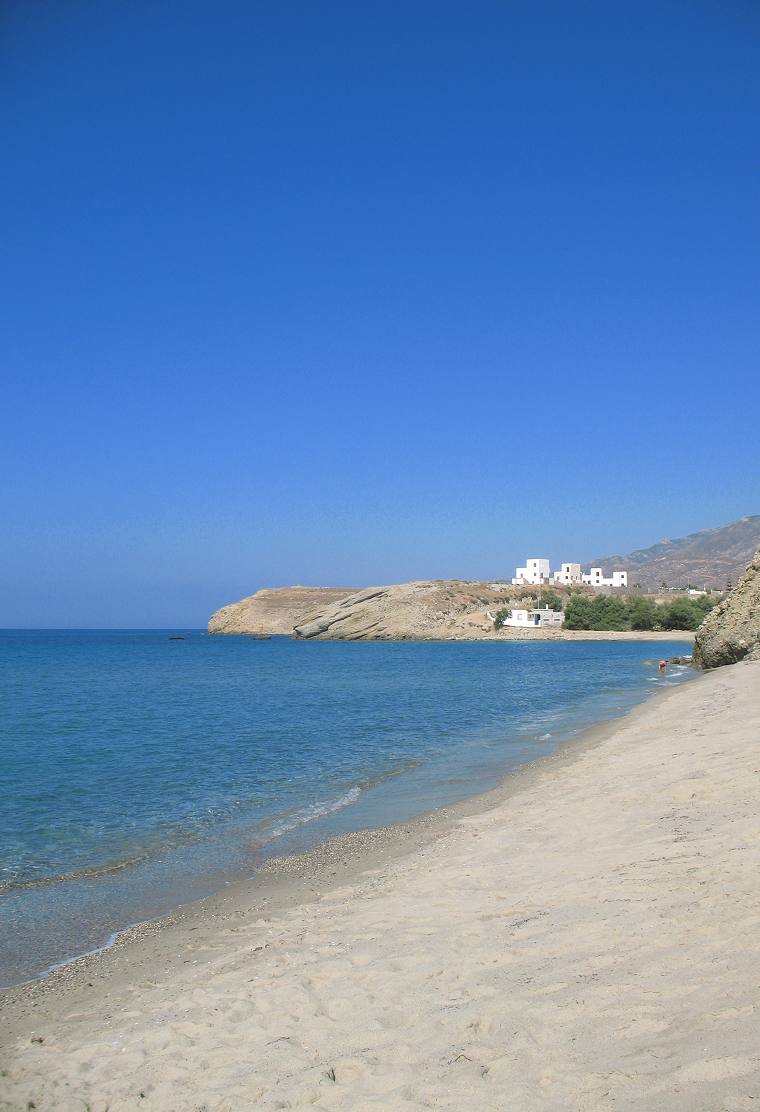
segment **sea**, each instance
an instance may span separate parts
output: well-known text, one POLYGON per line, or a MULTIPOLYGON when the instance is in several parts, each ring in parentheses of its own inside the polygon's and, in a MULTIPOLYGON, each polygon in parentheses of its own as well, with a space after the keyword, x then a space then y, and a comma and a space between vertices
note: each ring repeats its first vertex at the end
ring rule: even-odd
POLYGON ((545 755, 592 724, 621 716, 657 688, 686 682, 694 673, 680 665, 659 676, 656 659, 690 653, 686 642, 559 641, 447 642, 328 642, 212 636, 193 630, 66 631, 0 631, 0 986, 36 978, 74 957, 109 945, 121 930, 223 889, 230 881, 252 876, 267 858, 301 852, 336 834, 401 821, 492 788, 513 769, 545 755))

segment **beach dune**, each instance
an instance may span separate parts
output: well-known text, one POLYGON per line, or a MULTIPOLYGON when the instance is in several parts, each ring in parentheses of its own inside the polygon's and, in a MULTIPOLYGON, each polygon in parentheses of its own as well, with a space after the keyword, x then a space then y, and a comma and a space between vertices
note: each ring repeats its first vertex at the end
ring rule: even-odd
POLYGON ((251 911, 251 898, 238 891, 217 913, 157 932, 164 946, 151 957, 151 937, 124 946, 118 978, 111 958, 91 959, 67 977, 7 998, 2 1108, 108 1112, 137 1109, 230 1112, 249 1108, 545 1110, 742 1110, 760 1107, 760 662, 742 662, 657 697, 610 728, 516 775, 475 812, 457 817, 407 852, 377 852, 365 870, 286 909, 263 917, 251 911))

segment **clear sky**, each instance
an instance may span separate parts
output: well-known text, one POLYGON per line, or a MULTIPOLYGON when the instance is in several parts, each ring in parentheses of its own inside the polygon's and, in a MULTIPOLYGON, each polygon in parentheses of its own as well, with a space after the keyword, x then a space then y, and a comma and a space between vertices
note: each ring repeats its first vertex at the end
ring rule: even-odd
POLYGON ((362 585, 417 577, 504 577, 529 555, 585 560, 760 512, 760 158, 760 7, 752 0, 713 2, 336 2, 3 0, 0 10, 0 121, 3 136, 0 331, 2 367, 0 626, 199 626, 217 606, 270 584, 362 585))

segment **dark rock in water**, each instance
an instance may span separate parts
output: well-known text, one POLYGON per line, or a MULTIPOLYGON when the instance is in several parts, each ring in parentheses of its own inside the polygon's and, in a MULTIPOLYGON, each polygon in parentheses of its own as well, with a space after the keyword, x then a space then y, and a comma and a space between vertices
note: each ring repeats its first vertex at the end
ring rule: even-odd
POLYGON ((740 580, 726 598, 708 614, 696 632, 693 658, 696 665, 704 670, 738 662, 746 657, 760 658, 760 552, 758 552, 740 580))
POLYGON ((670 658, 670 663, 677 665, 692 665, 693 660, 692 656, 675 656, 670 658))
POLYGON ((170 636, 169 635, 168 640, 173 641, 181 641, 185 640, 185 636, 170 636))

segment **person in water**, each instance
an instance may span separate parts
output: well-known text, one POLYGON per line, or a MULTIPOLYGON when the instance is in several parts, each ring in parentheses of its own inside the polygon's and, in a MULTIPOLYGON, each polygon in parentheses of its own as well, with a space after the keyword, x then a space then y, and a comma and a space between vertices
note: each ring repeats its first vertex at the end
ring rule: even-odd
POLYGON ((658 665, 660 673, 664 673, 666 671, 668 662, 666 659, 660 660, 658 665))

